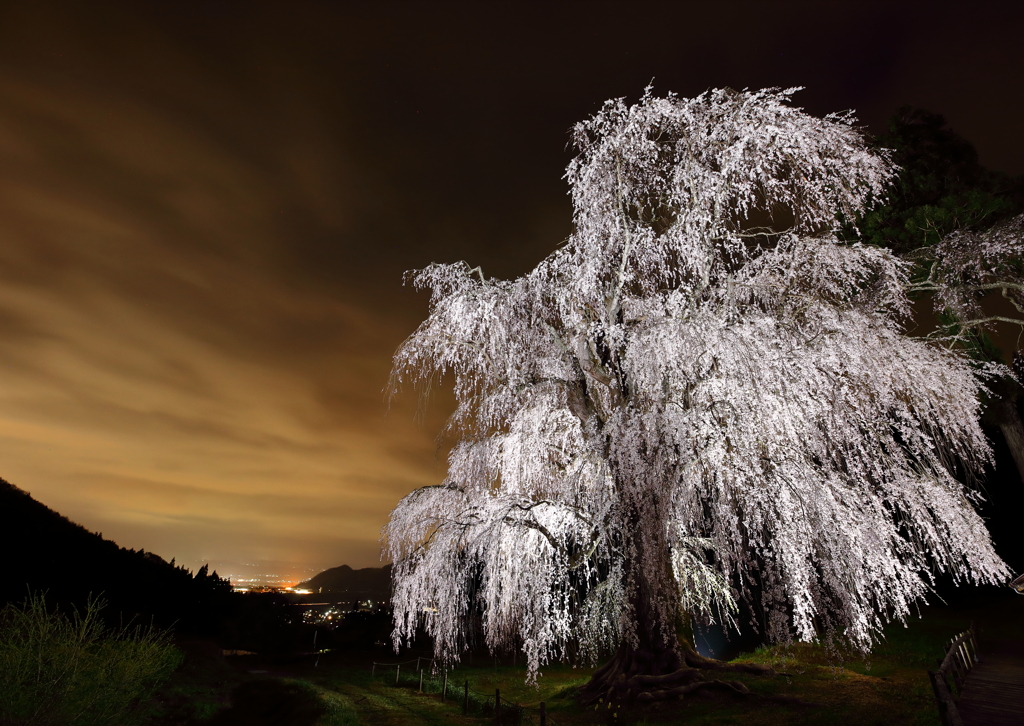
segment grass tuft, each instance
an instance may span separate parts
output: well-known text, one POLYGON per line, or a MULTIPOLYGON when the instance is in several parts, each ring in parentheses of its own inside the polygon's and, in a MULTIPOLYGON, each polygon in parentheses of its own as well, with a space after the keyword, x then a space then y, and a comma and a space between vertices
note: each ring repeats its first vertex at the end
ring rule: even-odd
POLYGON ((47 606, 43 594, 31 593, 21 605, 7 604, 0 612, 0 723, 93 726, 136 723, 141 718, 143 701, 151 696, 156 686, 170 675, 181 661, 181 654, 172 646, 166 633, 153 628, 135 627, 109 631, 98 617, 104 602, 94 599, 89 600, 84 612, 75 611, 70 617, 47 606))

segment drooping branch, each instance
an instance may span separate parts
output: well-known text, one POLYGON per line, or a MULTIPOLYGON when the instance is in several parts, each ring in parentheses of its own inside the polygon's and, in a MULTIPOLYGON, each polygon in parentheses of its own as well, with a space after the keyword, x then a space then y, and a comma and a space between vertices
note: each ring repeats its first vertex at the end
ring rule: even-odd
POLYGON ((983 330, 998 322, 1024 326, 1024 215, 1019 215, 985 231, 959 230, 946 237, 937 245, 916 250, 907 255, 908 259, 927 267, 927 274, 908 285, 908 293, 925 292, 934 294, 935 311, 952 316, 961 329, 983 330), (988 314, 982 310, 979 299, 983 294, 997 291, 1023 316, 1019 318, 988 314))

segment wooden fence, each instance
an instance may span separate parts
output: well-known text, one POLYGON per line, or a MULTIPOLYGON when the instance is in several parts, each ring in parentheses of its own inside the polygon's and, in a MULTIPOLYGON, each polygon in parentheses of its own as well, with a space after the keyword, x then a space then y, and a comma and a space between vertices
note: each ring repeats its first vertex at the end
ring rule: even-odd
POLYGON ((979 660, 978 650, 973 623, 970 628, 952 639, 948 644, 945 656, 939 663, 938 671, 928 671, 942 722, 944 726, 964 726, 956 705, 969 672, 979 660))
POLYGON ((371 677, 377 677, 378 672, 397 688, 403 684, 402 667, 415 664, 415 668, 407 668, 405 673, 417 673, 405 677, 404 686, 417 687, 420 693, 429 692, 438 693, 443 703, 450 695, 461 701, 463 715, 477 716, 492 719, 495 726, 559 726, 547 713, 546 702, 540 702, 537 707, 529 707, 502 697, 497 687, 493 695, 482 693, 470 688, 468 679, 465 679, 461 690, 454 680, 449 681, 449 673, 446 669, 428 676, 425 666, 434 663, 432 658, 419 657, 411 660, 395 663, 371 662, 371 677), (390 674, 390 668, 395 668, 393 683, 390 674))

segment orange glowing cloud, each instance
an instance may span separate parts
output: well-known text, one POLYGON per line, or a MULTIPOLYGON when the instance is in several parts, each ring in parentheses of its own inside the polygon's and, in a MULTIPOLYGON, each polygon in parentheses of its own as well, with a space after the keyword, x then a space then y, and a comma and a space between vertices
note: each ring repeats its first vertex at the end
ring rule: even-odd
MULTIPOLYGON (((364 271, 342 269, 333 285, 305 281, 286 259, 289 245, 312 230, 324 237, 344 238, 351 200, 336 143, 316 128, 316 117, 293 110, 283 123, 252 129, 245 100, 212 82, 190 113, 176 113, 176 99, 126 92, 124 75, 107 85, 81 86, 66 78, 35 78, 7 67, 0 77, 0 457, 4 476, 48 505, 125 546, 143 547, 181 562, 279 560, 327 566, 377 564, 379 529, 401 495, 441 477, 430 426, 417 427, 407 399, 389 417, 383 395, 392 351, 414 322, 409 315, 375 308, 364 271), (217 124, 234 141, 230 144, 210 131, 217 124), (303 219, 297 231, 286 220, 303 219)), ((400 279, 393 275, 390 295, 400 291, 400 279)))

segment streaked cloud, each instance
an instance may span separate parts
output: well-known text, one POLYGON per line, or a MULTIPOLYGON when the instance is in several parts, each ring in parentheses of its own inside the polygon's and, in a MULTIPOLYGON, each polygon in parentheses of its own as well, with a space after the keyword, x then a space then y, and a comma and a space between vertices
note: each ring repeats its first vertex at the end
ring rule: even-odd
MULTIPOLYGON (((398 497, 439 477, 431 432, 414 424, 409 400, 388 417, 383 395, 392 350, 411 329, 408 315, 377 310, 367 295, 366 255, 353 250, 360 263, 309 285, 287 255, 289 245, 310 232, 343 245, 352 209, 337 141, 297 108, 281 122, 250 121, 248 99, 214 77, 191 87, 201 93, 186 111, 156 90, 132 93, 136 70, 113 67, 90 47, 70 47, 113 75, 109 83, 77 83, 69 77, 34 77, 8 65, 0 76, 0 453, 4 476, 68 516, 124 544, 187 560, 239 558, 364 565, 376 562, 379 530, 398 497)), ((174 47, 165 49, 167 60, 196 61, 174 47)))

